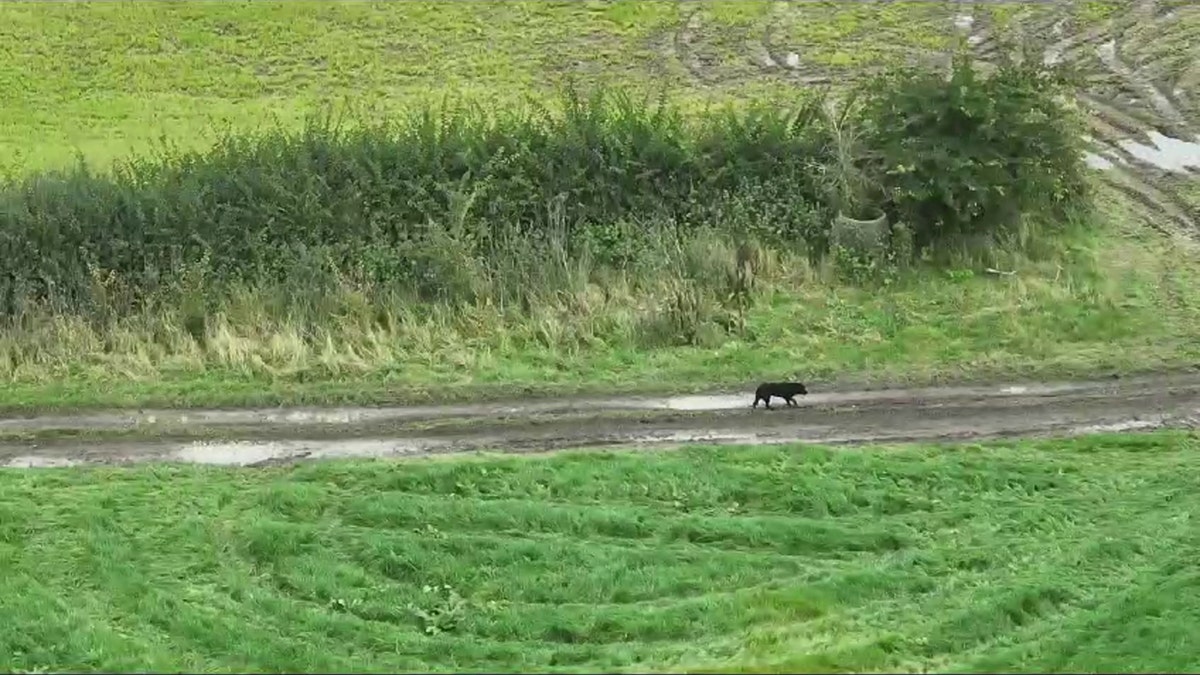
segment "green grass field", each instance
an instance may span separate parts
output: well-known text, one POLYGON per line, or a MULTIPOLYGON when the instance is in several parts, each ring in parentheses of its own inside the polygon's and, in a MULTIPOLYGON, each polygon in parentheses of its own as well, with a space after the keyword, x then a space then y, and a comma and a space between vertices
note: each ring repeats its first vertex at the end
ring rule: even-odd
MULTIPOLYGON (((779 42, 805 45, 804 63, 841 72, 944 48, 951 43, 953 9, 928 2, 892 2, 883 7, 860 3, 805 3, 781 17, 773 17, 771 2, 731 0, 689 4, 663 0, 516 1, 500 3, 380 2, 296 3, 255 0, 242 3, 5 2, 0 8, 0 39, 8 45, 0 69, 0 90, 7 94, 0 120, 0 169, 18 170, 67 164, 79 154, 102 164, 151 147, 163 137, 182 145, 209 143, 214 128, 252 129, 277 121, 294 125, 316 107, 351 103, 359 112, 384 114, 450 92, 502 101, 547 94, 569 77, 587 83, 617 83, 650 91, 673 90, 698 102, 740 99, 793 86, 782 75, 761 72, 753 45, 770 20, 779 42), (694 9, 698 14, 685 56, 674 46, 679 27, 694 9)), ((1076 3, 1067 13, 1086 25, 1108 17, 1123 3, 1105 0, 1076 3)), ((982 9, 1001 23, 1022 9, 1015 3, 982 9)))
POLYGON ((166 467, 0 472, 0 669, 8 671, 537 671, 1178 672, 1200 668, 1200 603, 1194 562, 1200 543, 1192 518, 1200 513, 1191 475, 1199 441, 1192 433, 1167 433, 945 447, 691 447, 678 452, 566 454, 535 458, 329 463, 263 470, 166 467))
MULTIPOLYGON (((959 446, 688 448, 675 452, 613 452, 395 462, 324 462, 266 470, 155 466, 0 471, 0 671, 202 671, 983 672, 1188 671, 1200 668, 1200 595, 1194 561, 1200 549, 1193 471, 1200 435, 1163 432, 959 446)), ((472 259, 444 222, 436 255, 468 291, 420 305, 312 266, 312 280, 219 286, 178 267, 179 304, 122 305, 125 279, 99 268, 78 273, 93 294, 75 306, 32 305, 0 326, 0 411, 106 406, 406 402, 575 392, 685 391, 780 378, 885 382, 1076 376, 1175 368, 1200 362, 1197 252, 1176 238, 1200 197, 1188 184, 1166 197, 1185 217, 1174 223, 1100 184, 1094 213, 1062 227, 1030 224, 1024 246, 945 255, 862 283, 835 262, 781 246, 764 247, 743 326, 732 330, 726 287, 739 255, 727 231, 643 241, 638 265, 616 270, 558 248, 510 248, 490 259, 472 259), (517 284, 521 301, 503 307, 478 290, 502 286, 517 284)), ((225 135, 294 127, 322 109, 370 122, 458 95, 498 108, 529 98, 542 100, 567 81, 669 95, 691 114, 708 105, 784 99, 807 81, 841 82, 878 64, 939 63, 955 39, 956 3, 577 0, 569 2, 0 2, 0 177, 9 178, 0 206, 37 204, 35 174, 84 160, 103 175, 115 161, 169 146, 204 150, 225 135)), ((1120 45, 1139 77, 1185 84, 1200 76, 1179 58, 1139 51, 1138 42, 1166 53, 1194 36, 1200 12, 1161 31, 1168 3, 1084 1, 1067 4, 994 3, 973 10, 988 32, 1047 38, 1057 17, 1071 30, 1132 21, 1120 45)), ((29 241, 79 225, 45 204, 9 221, 29 241)), ((1121 88, 1114 73, 1086 73, 1087 86, 1121 88)), ((121 220, 120 196, 92 216, 121 220)), ((637 224, 621 222, 612 231, 633 241, 637 224)), ((84 186, 67 197, 100 204, 84 186)), ((738 212, 739 225, 772 217, 738 212)))

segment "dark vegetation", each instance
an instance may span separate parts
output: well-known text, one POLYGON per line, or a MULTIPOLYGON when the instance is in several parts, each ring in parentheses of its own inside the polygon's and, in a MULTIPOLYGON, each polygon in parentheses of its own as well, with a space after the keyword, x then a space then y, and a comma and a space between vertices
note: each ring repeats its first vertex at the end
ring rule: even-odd
POLYGON ((887 261, 903 264, 965 238, 984 246, 1007 245, 1025 222, 1053 223, 1085 196, 1077 119, 1057 102, 1068 84, 1061 74, 1038 65, 1005 64, 986 77, 967 58, 958 58, 948 80, 943 72, 905 69, 872 80, 850 97, 798 92, 793 102, 686 115, 666 100, 642 101, 618 92, 564 93, 560 106, 497 110, 451 103, 381 124, 344 124, 330 117, 315 119, 299 133, 274 131, 254 136, 229 135, 208 152, 169 151, 117 164, 110 173, 86 168, 16 178, 0 188, 0 313, 15 322, 35 308, 103 320, 158 304, 186 305, 189 328, 199 338, 206 316, 233 287, 280 288, 297 297, 345 283, 419 304, 487 302, 521 307, 531 289, 546 289, 554 280, 539 277, 546 256, 590 261, 590 269, 642 275, 658 242, 685 243, 698 232, 715 233, 738 246, 739 264, 752 260, 755 247, 800 250, 816 261, 831 254, 830 224, 839 210, 867 205, 890 215, 887 261), (489 271, 485 287, 463 274, 471 266, 489 271))

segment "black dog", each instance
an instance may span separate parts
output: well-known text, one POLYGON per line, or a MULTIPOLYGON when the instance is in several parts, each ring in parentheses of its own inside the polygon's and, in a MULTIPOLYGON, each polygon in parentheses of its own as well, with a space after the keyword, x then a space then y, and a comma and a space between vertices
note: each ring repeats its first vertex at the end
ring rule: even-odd
POLYGON ((784 399, 789 407, 797 405, 794 399, 795 395, 807 395, 806 386, 802 383, 763 383, 755 390, 755 399, 751 408, 756 408, 760 399, 767 409, 771 409, 770 400, 772 396, 784 399))

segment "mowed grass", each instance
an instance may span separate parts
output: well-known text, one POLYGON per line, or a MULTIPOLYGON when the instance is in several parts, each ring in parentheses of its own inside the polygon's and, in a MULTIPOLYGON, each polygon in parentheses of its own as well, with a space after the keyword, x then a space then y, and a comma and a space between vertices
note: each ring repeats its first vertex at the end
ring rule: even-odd
POLYGON ((8 670, 388 672, 405 671, 875 671, 1172 672, 1200 668, 1200 593, 1194 561, 1200 550, 1200 504, 1191 475, 1199 439, 1188 432, 948 447, 692 447, 678 452, 571 454, 534 458, 324 463, 260 470, 163 466, 0 472, 0 668, 8 670))

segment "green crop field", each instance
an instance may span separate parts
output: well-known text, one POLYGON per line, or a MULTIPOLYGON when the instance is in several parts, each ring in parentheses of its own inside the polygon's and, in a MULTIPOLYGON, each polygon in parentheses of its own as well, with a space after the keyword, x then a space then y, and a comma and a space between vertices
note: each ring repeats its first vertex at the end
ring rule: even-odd
MULTIPOLYGON (((711 99, 710 87, 696 86, 683 65, 662 57, 685 10, 675 2, 512 2, 481 4, 429 2, 377 3, 290 3, 259 1, 240 3, 5 3, 0 10, 0 38, 6 43, 6 58, 0 66, 0 84, 9 94, 0 116, 0 149, 10 170, 72 163, 78 153, 101 163, 152 147, 162 136, 181 144, 210 142, 215 125, 249 130, 278 121, 293 125, 318 106, 351 104, 359 111, 383 114, 450 93, 512 102, 528 95, 545 95, 569 76, 592 82, 620 82, 656 91, 664 87, 711 99)), ((837 46, 848 37, 867 38, 883 28, 909 39, 937 44, 948 37, 944 30, 904 31, 913 9, 928 15, 921 3, 900 3, 881 15, 870 8, 816 7, 816 24, 800 13, 787 27, 797 38, 819 40, 821 63, 859 59, 876 52, 837 46)), ((716 2, 704 6, 712 45, 705 44, 704 63, 745 76, 740 41, 766 16, 768 2, 716 2)), ((749 82, 733 81, 714 92, 741 95, 749 82)))
POLYGON ((1199 442, 1193 434, 1173 433, 963 446, 838 449, 818 447, 710 448, 643 454, 601 453, 446 461, 326 463, 267 470, 157 467, 0 473, 0 668, 6 671, 379 672, 417 671, 1064 672, 1183 672, 1200 668, 1200 602, 1194 560, 1200 549, 1200 504, 1191 474, 1199 442))
MULTIPOLYGON (((653 92, 667 87, 697 101, 743 98, 788 86, 789 78, 764 73, 754 65, 762 32, 770 26, 778 42, 805 46, 804 65, 844 70, 944 49, 952 40, 951 5, 928 2, 851 3, 807 2, 776 18, 770 2, 731 0, 697 3, 651 0, 506 1, 501 3, 385 2, 294 3, 255 0, 241 3, 6 2, 0 9, 0 38, 6 44, 0 84, 7 94, 0 118, 0 168, 59 166, 73 161, 78 153, 101 163, 147 149, 164 136, 176 144, 206 143, 217 125, 249 130, 277 121, 294 124, 318 106, 350 103, 363 112, 382 114, 450 93, 507 101, 546 94, 567 78, 625 84, 653 92), (697 14, 681 56, 677 30, 695 9, 697 14)), ((1066 12, 1084 24, 1098 23, 1127 3, 1114 0, 1073 3, 1066 12)), ((1020 12, 1019 3, 982 9, 1001 22, 1020 12)))

